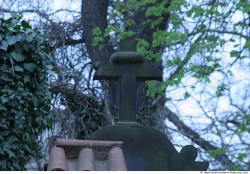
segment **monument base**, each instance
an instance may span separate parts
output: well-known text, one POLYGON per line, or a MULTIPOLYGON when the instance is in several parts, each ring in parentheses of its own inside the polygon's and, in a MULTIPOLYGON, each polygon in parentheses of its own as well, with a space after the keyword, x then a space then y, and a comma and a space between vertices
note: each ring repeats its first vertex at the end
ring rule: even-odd
POLYGON ((93 140, 119 141, 123 141, 123 147, 122 147, 128 171, 149 171, 156 170, 154 171, 181 170, 207 170, 208 166, 208 162, 194 162, 197 155, 196 149, 192 146, 185 146, 180 153, 175 149, 173 145, 167 137, 162 133, 155 129, 151 127, 135 125, 117 125, 104 128, 93 133, 88 139, 93 140))

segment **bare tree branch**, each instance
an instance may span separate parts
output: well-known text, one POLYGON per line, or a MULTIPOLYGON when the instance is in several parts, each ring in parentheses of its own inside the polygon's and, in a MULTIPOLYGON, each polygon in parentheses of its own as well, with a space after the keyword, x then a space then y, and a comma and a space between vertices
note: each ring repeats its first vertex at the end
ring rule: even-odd
MULTIPOLYGON (((208 141, 203 138, 196 132, 185 124, 180 118, 165 106, 165 104, 164 100, 158 100, 153 107, 154 109, 159 110, 160 110, 169 121, 173 123, 182 134, 188 138, 193 142, 198 145, 206 151, 208 152, 214 150, 218 149, 219 148, 213 145, 208 141)), ((225 168, 231 168, 229 167, 233 165, 233 162, 229 159, 227 155, 223 154, 224 155, 219 155, 215 157, 215 159, 221 162, 225 168)))

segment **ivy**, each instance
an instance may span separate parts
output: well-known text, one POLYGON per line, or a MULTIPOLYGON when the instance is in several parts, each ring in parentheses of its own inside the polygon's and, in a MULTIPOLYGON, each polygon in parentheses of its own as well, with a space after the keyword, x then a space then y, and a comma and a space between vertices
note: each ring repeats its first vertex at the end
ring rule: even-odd
POLYGON ((0 44, 0 111, 1 115, 0 124, 0 170, 24 170, 27 162, 34 153, 37 154, 38 150, 37 138, 45 128, 51 126, 52 115, 50 113, 51 94, 50 94, 47 82, 49 70, 47 66, 51 64, 49 53, 49 48, 45 43, 41 34, 33 29, 28 22, 21 20, 21 17, 15 15, 7 19, 0 19, 0 35, 1 39, 0 44))

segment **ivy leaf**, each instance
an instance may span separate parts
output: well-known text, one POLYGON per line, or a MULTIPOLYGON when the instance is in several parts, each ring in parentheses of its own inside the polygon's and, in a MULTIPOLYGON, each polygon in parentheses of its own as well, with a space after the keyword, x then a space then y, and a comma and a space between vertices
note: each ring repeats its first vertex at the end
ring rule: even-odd
MULTIPOLYGON (((0 111, 7 111, 7 108, 5 107, 3 106, 5 105, 0 104, 0 111)), ((1 125, 3 127, 6 125, 1 125)), ((9 126, 5 127, 8 128, 8 127, 9 126)))
POLYGON ((15 71, 19 72, 23 72, 25 70, 21 67, 19 66, 14 66, 15 71))
POLYGON ((26 83, 30 82, 30 76, 24 75, 23 79, 24 81, 24 83, 26 83))
POLYGON ((12 158, 16 156, 13 152, 12 150, 5 148, 4 151, 7 152, 9 157, 12 158))
POLYGON ((22 27, 27 29, 32 27, 30 25, 28 22, 27 22, 23 20, 21 22, 22 27))
POLYGON ((25 69, 31 72, 32 72, 36 69, 37 65, 33 63, 25 63, 24 66, 25 69))
POLYGON ((10 99, 5 96, 1 96, 0 99, 1 103, 3 104, 8 102, 9 100, 10 99))
POLYGON ((7 51, 8 45, 7 41, 3 40, 2 39, 0 49, 5 50, 3 51, 7 51))
POLYGON ((20 42, 20 37, 17 35, 16 35, 12 36, 14 35, 10 36, 10 35, 6 37, 6 38, 8 45, 13 45, 17 43, 19 40, 20 42))
POLYGON ((7 82, 12 82, 11 78, 6 74, 1 74, 0 79, 7 82))
POLYGON ((21 62, 25 60, 25 56, 20 53, 13 51, 15 52, 11 52, 10 54, 13 59, 17 61, 15 62, 21 62))

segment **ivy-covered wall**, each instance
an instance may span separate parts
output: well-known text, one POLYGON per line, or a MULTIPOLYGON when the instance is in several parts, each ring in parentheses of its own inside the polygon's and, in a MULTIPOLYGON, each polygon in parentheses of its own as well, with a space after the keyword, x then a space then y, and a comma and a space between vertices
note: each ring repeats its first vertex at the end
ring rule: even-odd
POLYGON ((13 16, 8 19, 0 19, 0 170, 25 170, 25 165, 32 155, 33 154, 38 152, 37 137, 45 128, 51 126, 52 122, 52 117, 50 113, 51 94, 50 94, 48 86, 48 75, 50 64, 49 48, 43 40, 41 33, 36 31, 25 21, 18 16, 13 16))

